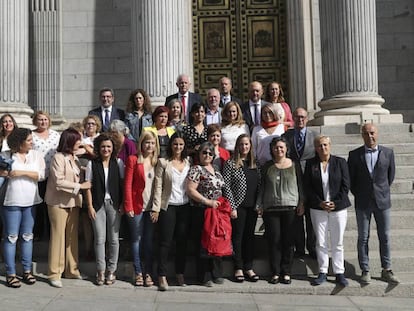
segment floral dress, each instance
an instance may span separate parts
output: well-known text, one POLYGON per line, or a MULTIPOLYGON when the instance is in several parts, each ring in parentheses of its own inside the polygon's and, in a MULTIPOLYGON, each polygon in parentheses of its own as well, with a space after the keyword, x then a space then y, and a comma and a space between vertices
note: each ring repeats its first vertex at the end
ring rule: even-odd
MULTIPOLYGON (((195 165, 190 168, 188 175, 188 179, 193 182, 198 183, 197 191, 204 197, 210 200, 216 200, 222 196, 222 189, 225 185, 224 179, 220 172, 215 170, 214 174, 210 173, 205 167, 199 165, 195 165)), ((194 205, 201 205, 197 202, 193 202, 194 205)))

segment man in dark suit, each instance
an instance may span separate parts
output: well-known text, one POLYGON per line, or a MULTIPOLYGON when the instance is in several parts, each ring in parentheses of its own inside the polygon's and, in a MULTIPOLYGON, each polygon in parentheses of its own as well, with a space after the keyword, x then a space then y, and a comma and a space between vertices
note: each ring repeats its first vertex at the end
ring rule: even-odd
POLYGON ((180 74, 177 78, 176 83, 177 88, 178 86, 178 93, 173 94, 168 96, 165 101, 165 106, 167 106, 168 102, 172 100, 177 98, 181 101, 186 123, 190 123, 191 119, 190 113, 193 103, 202 103, 202 99, 200 95, 196 93, 189 92, 190 87, 191 85, 190 80, 188 76, 184 74, 180 74))
MULTIPOLYGON (((289 157, 295 162, 300 163, 303 175, 305 168, 306 160, 311 159, 315 156, 314 140, 316 136, 314 132, 307 128, 308 116, 307 109, 298 106, 293 113, 294 128, 288 130, 282 135, 287 141, 289 145, 289 157)), ((309 208, 305 206, 305 214, 301 216, 296 216, 295 223, 296 230, 295 245, 296 250, 295 252, 296 256, 303 256, 305 253, 305 244, 311 258, 316 259, 315 244, 315 234, 312 225, 309 208), (306 240, 305 238, 304 217, 306 222, 306 240)))
POLYGON ((242 103, 241 99, 231 95, 232 85, 232 81, 230 78, 226 77, 222 77, 219 81, 219 88, 221 97, 220 98, 220 107, 224 107, 227 103, 232 102, 230 101, 237 102, 241 107, 242 103))
POLYGON ((95 115, 99 117, 101 121, 102 125, 102 131, 104 132, 108 131, 109 125, 113 120, 120 120, 125 121, 125 114, 124 110, 117 108, 113 106, 115 98, 113 89, 109 88, 102 88, 99 93, 99 97, 101 101, 101 106, 89 111, 89 115, 95 115))
POLYGON ((380 245, 380 254, 382 269, 381 279, 389 283, 396 284, 400 282, 393 273, 391 269, 390 240, 390 211, 391 205, 390 188, 395 176, 395 163, 393 150, 377 144, 378 136, 378 130, 376 126, 372 124, 364 124, 362 128, 362 135, 365 145, 349 152, 348 164, 351 182, 351 191, 355 198, 355 206, 358 231, 358 242, 357 244, 359 264, 362 271, 361 279, 361 283, 368 284, 371 280, 369 263, 368 248, 371 216, 374 215, 377 227, 377 233, 380 245))
POLYGON ((263 87, 261 83, 257 81, 252 81, 249 86, 249 101, 242 104, 241 108, 243 115, 243 119, 249 127, 251 133, 254 126, 260 125, 261 121, 261 109, 267 102, 262 99, 263 91, 263 87))

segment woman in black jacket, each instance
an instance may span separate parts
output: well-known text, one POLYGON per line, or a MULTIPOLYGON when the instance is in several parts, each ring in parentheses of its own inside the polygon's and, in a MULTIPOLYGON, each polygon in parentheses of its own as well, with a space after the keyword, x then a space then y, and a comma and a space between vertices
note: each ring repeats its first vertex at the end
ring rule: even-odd
POLYGON ((347 221, 347 209, 351 204, 348 197, 350 182, 348 168, 345 159, 330 154, 331 145, 330 138, 326 136, 319 136, 315 138, 314 143, 316 154, 314 158, 307 161, 305 169, 304 178, 306 192, 307 204, 311 209, 310 213, 316 237, 316 250, 319 267, 319 274, 317 278, 313 280, 313 285, 319 285, 326 281, 329 262, 329 257, 328 250, 331 249, 333 271, 336 275, 336 283, 344 287, 348 285, 348 281, 344 278, 344 271, 343 238, 347 221), (330 234, 330 246, 328 246, 328 231, 330 234))

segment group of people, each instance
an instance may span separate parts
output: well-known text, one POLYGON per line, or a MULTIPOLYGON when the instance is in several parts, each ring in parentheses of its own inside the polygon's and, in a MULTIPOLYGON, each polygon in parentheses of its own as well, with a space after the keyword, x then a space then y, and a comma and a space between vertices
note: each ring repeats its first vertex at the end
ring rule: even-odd
POLYGON ((6 267, 6 280, 8 287, 19 288, 22 281, 32 285, 37 281, 32 272, 32 255, 34 234, 50 234, 48 261, 48 278, 52 287, 63 287, 61 277, 80 279, 84 277, 79 270, 78 232, 81 206, 90 220, 93 230, 97 285, 112 285, 116 280, 121 222, 126 221, 129 227, 134 273, 133 284, 137 286, 154 286, 154 253, 157 261, 158 289, 164 291, 168 289, 168 257, 175 241, 175 272, 178 286, 187 286, 184 277, 190 241, 197 256, 197 278, 200 283, 208 287, 223 283, 222 254, 232 255, 234 263, 234 282, 257 281, 261 278, 253 271, 255 228, 258 217, 263 217, 271 271, 270 283, 290 284, 294 252, 303 253, 306 245, 310 255, 317 258, 320 272, 312 285, 321 285, 327 278, 330 249, 337 285, 348 286, 345 276, 343 240, 347 219, 347 209, 351 204, 348 197, 349 188, 354 195, 358 229, 358 256, 362 273, 361 282, 370 283, 368 251, 369 226, 372 213, 376 219, 380 242, 383 280, 393 283, 399 283, 391 269, 389 234, 390 186, 394 178, 395 167, 393 151, 377 144, 378 129, 372 124, 366 124, 361 128, 365 146, 350 152, 348 160, 332 155, 330 137, 317 135, 307 128, 307 110, 298 107, 292 112, 284 99, 281 84, 274 81, 268 85, 264 101, 262 83, 255 81, 249 84, 249 100, 244 103, 231 95, 231 80, 225 76, 220 81, 218 89, 209 89, 205 105, 199 94, 188 92, 191 84, 187 75, 177 77, 177 93, 167 97, 165 105, 152 109, 149 96, 141 88, 131 92, 126 112, 114 106, 114 91, 108 87, 99 91, 101 106, 90 111, 81 123, 72 125, 60 134, 50 128, 52 120, 46 111, 37 111, 33 117, 34 130, 19 128, 11 114, 1 116, 0 144, 2 159, 12 160, 10 169, 0 169, 0 175, 6 181, 2 188, 3 249, 6 267), (227 243, 225 250, 213 244, 215 251, 211 251, 211 242, 204 232, 217 225, 217 239, 227 243), (16 276, 15 252, 18 239, 21 244, 23 278, 16 276), (306 243, 304 217, 306 221, 306 243))

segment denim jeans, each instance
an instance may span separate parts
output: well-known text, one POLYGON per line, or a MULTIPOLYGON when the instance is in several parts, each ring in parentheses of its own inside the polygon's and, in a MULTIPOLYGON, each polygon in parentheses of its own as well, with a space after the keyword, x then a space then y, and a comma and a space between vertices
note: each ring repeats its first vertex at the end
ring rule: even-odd
POLYGON ((96 218, 92 222, 95 238, 94 242, 97 268, 98 271, 105 271, 114 272, 117 270, 117 266, 119 254, 119 229, 121 216, 117 209, 114 208, 111 200, 105 200, 103 205, 96 213, 96 218), (108 264, 106 267, 105 256, 105 244, 108 240, 108 250, 107 254, 108 264))
POLYGON ((23 267, 23 271, 27 272, 31 271, 32 267, 33 239, 33 230, 35 215, 35 206, 28 207, 4 206, 3 210, 4 230, 5 235, 4 238, 4 257, 7 275, 12 275, 16 274, 16 265, 15 261, 16 253, 16 247, 19 236, 21 239, 21 259, 23 267))
POLYGON ((380 250, 381 264, 383 269, 388 269, 391 267, 390 244, 390 209, 380 210, 373 201, 373 203, 361 209, 356 208, 356 215, 358 230, 358 242, 357 244, 359 264, 362 271, 369 271, 369 258, 368 254, 369 248, 368 241, 369 243, 370 227, 371 217, 373 214, 377 225, 377 233, 379 241, 380 250))
POLYGON ((142 213, 138 215, 134 215, 133 217, 128 217, 128 221, 130 229, 131 248, 133 259, 133 263, 135 274, 143 273, 142 272, 141 262, 140 255, 140 245, 143 229, 143 213, 142 213))

